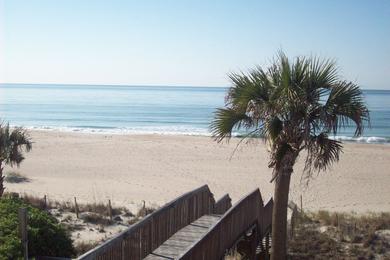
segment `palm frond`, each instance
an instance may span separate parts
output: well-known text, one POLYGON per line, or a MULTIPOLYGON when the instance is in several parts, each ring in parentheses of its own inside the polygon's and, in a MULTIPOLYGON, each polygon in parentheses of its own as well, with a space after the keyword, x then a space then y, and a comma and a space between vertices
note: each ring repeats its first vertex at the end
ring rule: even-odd
POLYGON ((9 124, 5 125, 0 123, 0 160, 12 166, 16 164, 18 166, 24 160, 23 151, 29 152, 32 148, 32 144, 31 139, 27 132, 24 128, 18 127, 11 130, 9 124))
POLYGON ((248 129, 254 126, 254 120, 243 111, 238 111, 232 108, 222 108, 217 110, 215 113, 215 117, 210 126, 211 131, 214 138, 219 142, 226 138, 230 138, 234 129, 238 130, 243 127, 248 129))
POLYGON ((310 84, 309 86, 313 89, 326 88, 330 88, 339 81, 338 70, 335 61, 330 59, 326 59, 322 60, 317 57, 313 57, 310 61, 310 72, 309 74, 310 84))
POLYGON ((342 81, 332 87, 329 94, 326 104, 324 106, 325 114, 324 123, 327 129, 336 135, 338 130, 348 125, 352 122, 355 124, 355 136, 358 136, 362 134, 364 128, 364 124, 369 121, 369 112, 364 101, 362 92, 359 87, 351 82, 342 81))
POLYGON ((332 163, 337 162, 342 151, 342 146, 341 142, 336 140, 330 139, 326 133, 322 133, 316 136, 312 136, 309 142, 306 147, 308 152, 307 154, 305 166, 304 171, 309 178, 313 169, 320 171, 326 170, 332 163))
POLYGON ((25 128, 19 127, 14 128, 11 133, 9 138, 12 143, 16 146, 23 147, 28 153, 32 148, 32 144, 31 139, 28 133, 25 128))
POLYGON ((243 109, 245 109, 251 101, 262 102, 267 102, 269 98, 267 92, 267 88, 270 84, 270 83, 262 70, 253 70, 248 76, 244 75, 236 74, 230 74, 229 77, 233 84, 233 85, 229 90, 226 100, 227 105, 229 105, 243 109))

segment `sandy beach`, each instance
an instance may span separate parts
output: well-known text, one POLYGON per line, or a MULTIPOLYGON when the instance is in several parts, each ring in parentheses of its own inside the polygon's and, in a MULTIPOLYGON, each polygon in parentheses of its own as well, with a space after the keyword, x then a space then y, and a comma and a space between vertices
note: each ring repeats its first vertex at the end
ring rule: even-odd
MULTIPOLYGON (((116 135, 88 134, 46 131, 33 131, 31 134, 34 142, 33 151, 29 153, 19 169, 6 168, 6 172, 14 170, 30 178, 29 182, 13 184, 6 183, 7 191, 31 194, 41 196, 46 195, 51 199, 66 201, 71 201, 75 195, 80 202, 96 202, 112 200, 114 205, 137 206, 144 200, 149 204, 161 205, 181 194, 207 183, 217 199, 225 193, 229 193, 234 202, 259 186, 265 202, 272 196, 271 171, 267 166, 268 158, 265 143, 258 141, 242 146, 231 156, 239 139, 232 139, 229 144, 218 144, 209 137, 199 136, 137 135, 116 135)), ((297 202, 302 194, 304 209, 315 210, 322 209, 338 211, 354 211, 358 212, 375 211, 390 211, 389 189, 390 185, 390 146, 384 145, 345 143, 340 162, 327 172, 320 173, 318 177, 310 182, 308 187, 300 183, 303 158, 297 163, 292 181, 290 199, 297 202)))

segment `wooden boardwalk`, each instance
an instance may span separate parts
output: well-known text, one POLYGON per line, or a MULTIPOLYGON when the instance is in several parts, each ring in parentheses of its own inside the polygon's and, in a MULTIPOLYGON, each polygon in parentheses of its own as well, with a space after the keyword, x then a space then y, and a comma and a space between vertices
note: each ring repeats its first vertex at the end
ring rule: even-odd
POLYGON ((226 195, 216 202, 207 185, 205 185, 179 197, 147 216, 118 235, 86 253, 77 259, 82 260, 139 260, 143 259, 152 260, 161 259, 205 260, 222 259, 226 251, 236 246, 247 234, 251 234, 251 260, 257 254, 268 255, 269 249, 269 243, 262 247, 262 241, 269 241, 271 226, 273 202, 271 200, 264 206, 260 192, 257 188, 232 206, 230 197, 226 195), (256 248, 261 248, 260 252, 256 252, 256 248))
POLYGON ((215 225, 217 221, 221 219, 221 215, 205 215, 180 230, 171 237, 166 241, 159 247, 146 257, 145 260, 155 260, 178 259, 178 257, 186 252, 209 231, 210 228, 215 225))

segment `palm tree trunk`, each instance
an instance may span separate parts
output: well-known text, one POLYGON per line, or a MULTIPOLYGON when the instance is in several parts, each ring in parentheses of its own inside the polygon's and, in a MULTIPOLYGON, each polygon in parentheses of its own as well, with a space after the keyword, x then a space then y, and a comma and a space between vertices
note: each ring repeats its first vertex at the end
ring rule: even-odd
POLYGON ((274 202, 272 220, 272 249, 271 260, 285 260, 287 257, 287 211, 289 190, 290 180, 292 169, 278 172, 278 176, 275 181, 274 198, 274 202))
POLYGON ((5 176, 4 178, 3 173, 2 161, 0 161, 0 198, 1 198, 3 194, 5 189, 4 186, 4 180, 5 176))

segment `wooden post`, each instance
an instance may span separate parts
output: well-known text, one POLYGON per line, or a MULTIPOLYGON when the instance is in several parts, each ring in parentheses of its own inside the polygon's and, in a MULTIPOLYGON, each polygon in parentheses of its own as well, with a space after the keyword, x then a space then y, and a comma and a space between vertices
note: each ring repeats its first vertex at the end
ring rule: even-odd
POLYGON ((108 212, 110 220, 112 221, 112 211, 111 202, 112 201, 108 200, 108 212))
POLYGON ((79 218, 79 210, 77 202, 76 197, 74 197, 75 209, 76 217, 79 218))
POLYGON ((256 228, 252 230, 252 234, 250 244, 251 242, 250 248, 251 252, 250 253, 250 258, 251 260, 255 260, 256 258, 256 252, 257 246, 259 243, 259 234, 257 228, 256 228))
POLYGON ((24 259, 27 260, 28 260, 28 241, 27 222, 27 208, 19 208, 18 216, 19 218, 19 232, 23 248, 24 254, 24 259))
POLYGON ((125 260, 127 259, 126 254, 126 242, 124 239, 121 243, 122 251, 122 256, 121 260, 125 260))
POLYGON ((44 209, 47 209, 47 197, 48 196, 44 195, 44 209))
POLYGON ((296 224, 297 215, 298 213, 297 206, 295 206, 292 211, 290 225, 291 223, 290 228, 290 238, 291 240, 294 236, 296 224))
POLYGON ((260 244, 259 242, 261 254, 260 256, 260 260, 265 260, 265 253, 266 255, 265 246, 264 237, 261 237, 260 244))
POLYGON ((270 240, 270 233, 267 233, 266 238, 265 247, 266 251, 265 252, 265 259, 268 260, 270 259, 269 255, 270 256, 269 248, 270 242, 269 244, 270 240))

